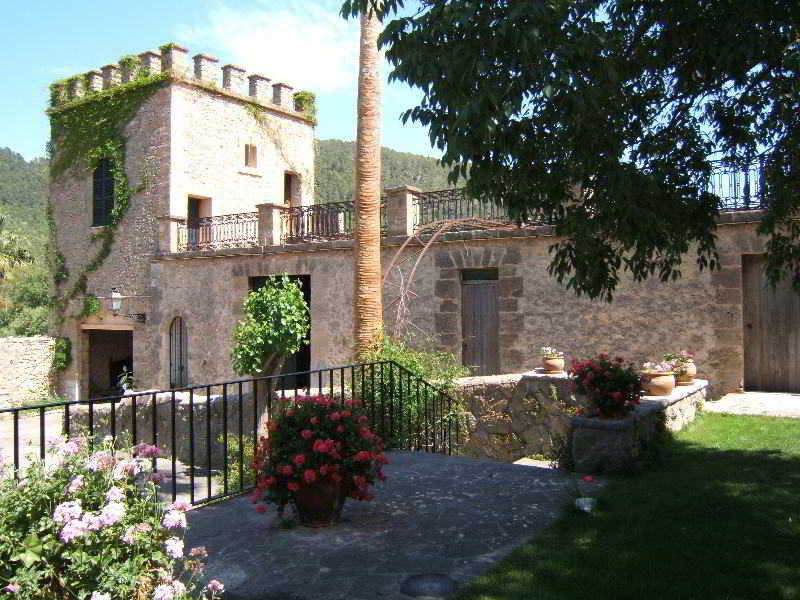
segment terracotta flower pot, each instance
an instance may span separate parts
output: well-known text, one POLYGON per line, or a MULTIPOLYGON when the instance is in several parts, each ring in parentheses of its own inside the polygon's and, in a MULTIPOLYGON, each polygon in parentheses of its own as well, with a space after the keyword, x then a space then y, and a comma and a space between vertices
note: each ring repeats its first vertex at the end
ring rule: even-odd
POLYGON ((652 372, 648 373, 643 373, 642 379, 642 383, 647 395, 656 396, 667 396, 672 392, 676 384, 676 380, 675 375, 671 372, 667 373, 661 372, 652 372))
POLYGON ((676 375, 677 385, 681 386, 690 385, 693 383, 695 375, 697 374, 697 366, 691 358, 688 362, 683 365, 684 369, 682 371, 678 371, 676 375))
POLYGON ((543 357, 543 367, 545 372, 550 373, 560 373, 564 371, 565 363, 565 358, 551 358, 543 357))
POLYGON ((292 493, 292 496, 300 524, 309 527, 329 527, 339 520, 343 506, 347 496, 347 490, 343 483, 331 480, 323 479, 310 484, 303 484, 298 491, 292 493))

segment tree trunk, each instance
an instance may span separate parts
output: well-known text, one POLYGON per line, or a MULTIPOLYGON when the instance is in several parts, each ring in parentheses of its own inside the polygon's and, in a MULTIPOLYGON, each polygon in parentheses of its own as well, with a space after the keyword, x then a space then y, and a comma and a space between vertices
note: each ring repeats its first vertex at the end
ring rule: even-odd
MULTIPOLYGON (((260 416, 258 428, 258 437, 269 437, 267 426, 271 417, 272 407, 272 398, 276 383, 276 380, 267 379, 258 382, 257 396, 253 398, 257 403, 257 407, 263 407, 263 411, 260 411, 260 416)), ((254 376, 256 377, 267 377, 279 375, 283 367, 287 354, 275 353, 266 358, 264 365, 263 372, 254 376)))
POLYGON ((383 308, 382 303, 380 228, 381 168, 380 111, 381 99, 380 60, 377 43, 380 25, 376 16, 368 11, 361 15, 358 102, 357 154, 355 167, 356 179, 354 254, 354 338, 356 359, 362 358, 377 342, 382 329, 383 308))

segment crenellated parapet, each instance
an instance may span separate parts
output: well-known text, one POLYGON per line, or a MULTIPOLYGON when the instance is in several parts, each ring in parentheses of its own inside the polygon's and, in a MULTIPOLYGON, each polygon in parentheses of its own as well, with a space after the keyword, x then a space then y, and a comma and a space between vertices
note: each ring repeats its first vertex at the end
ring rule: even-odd
POLYGON ((188 48, 172 43, 160 47, 158 51, 150 50, 138 54, 123 57, 116 63, 53 83, 50 87, 50 105, 52 109, 62 108, 78 100, 122 86, 157 77, 194 84, 209 90, 236 97, 284 112, 293 113, 314 121, 314 95, 305 91, 295 92, 292 86, 284 82, 274 82, 268 77, 259 73, 249 73, 240 66, 229 64, 220 67, 218 59, 207 54, 197 53, 190 60, 188 48))

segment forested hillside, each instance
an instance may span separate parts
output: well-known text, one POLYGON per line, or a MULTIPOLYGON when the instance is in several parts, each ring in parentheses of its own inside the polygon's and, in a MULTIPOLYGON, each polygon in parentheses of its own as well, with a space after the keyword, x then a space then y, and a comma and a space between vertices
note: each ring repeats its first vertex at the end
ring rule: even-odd
MULTIPOLYGON (((318 140, 316 167, 317 202, 326 203, 352 200, 354 183, 353 166, 355 143, 338 140, 318 140)), ((406 184, 415 186, 425 191, 438 190, 451 187, 447 182, 447 170, 438 165, 436 159, 408 153, 398 152, 384 147, 382 151, 382 166, 383 174, 382 189, 406 184)))
POLYGON ((27 241, 30 249, 35 254, 40 255, 46 240, 45 211, 48 181, 46 158, 28 161, 8 148, 0 148, 0 216, 5 217, 6 228, 17 233, 27 241))

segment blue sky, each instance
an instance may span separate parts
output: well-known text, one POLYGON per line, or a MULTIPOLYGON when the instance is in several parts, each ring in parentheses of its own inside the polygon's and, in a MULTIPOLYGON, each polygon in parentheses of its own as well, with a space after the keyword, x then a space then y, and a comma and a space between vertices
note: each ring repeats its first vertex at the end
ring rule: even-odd
MULTIPOLYGON (((116 0, 29 0, 4 5, 3 50, 0 54, 0 147, 8 147, 29 159, 42 155, 50 132, 45 112, 49 84, 54 80, 113 63, 122 55, 138 53, 174 40, 188 48, 190 56, 200 52, 214 55, 223 64, 232 63, 292 85, 297 89, 308 89, 317 93, 319 124, 316 131, 319 138, 355 139, 357 81, 358 23, 345 21, 338 16, 339 0, 144 0, 129 3, 116 0)), ((401 125, 399 113, 417 104, 421 94, 405 86, 394 84, 384 86, 383 113, 383 145, 397 150, 439 157, 439 153, 430 146, 427 130, 413 124, 401 125)), ((388 75, 389 65, 384 63, 384 76, 388 75)))

